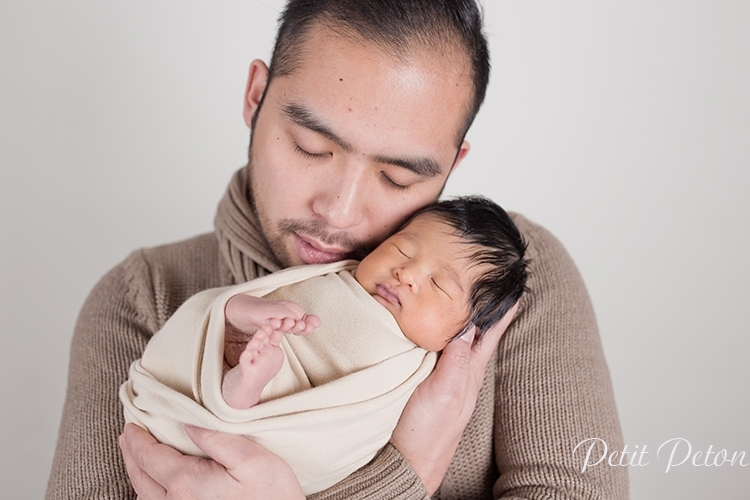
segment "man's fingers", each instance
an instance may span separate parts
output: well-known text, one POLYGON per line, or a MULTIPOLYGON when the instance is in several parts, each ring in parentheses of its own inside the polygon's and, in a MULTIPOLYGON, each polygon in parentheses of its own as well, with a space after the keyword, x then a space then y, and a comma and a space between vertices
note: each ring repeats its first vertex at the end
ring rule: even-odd
POLYGON ((465 379, 465 372, 468 371, 471 365, 473 339, 475 334, 475 327, 472 326, 462 337, 448 343, 443 350, 433 373, 438 378, 446 378, 448 384, 452 379, 457 381, 465 379))
POLYGON ((150 435, 134 424, 128 423, 119 439, 119 443, 130 481, 139 498, 152 499, 165 499, 167 493, 164 487, 145 472, 144 468, 154 463, 151 452, 156 442, 150 435))
POLYGON ((475 327, 473 327, 463 336, 447 344, 443 350, 434 371, 431 375, 439 385, 447 389, 457 384, 461 384, 469 378, 481 385, 487 364, 497 346, 498 342, 512 320, 518 308, 517 303, 499 322, 485 333, 481 340, 474 344, 475 327))
POLYGON ((211 464, 213 477, 222 488, 223 493, 218 493, 213 489, 211 498, 279 498, 304 500, 304 494, 292 470, 281 458, 244 436, 227 434, 201 428, 186 425, 185 429, 191 440, 207 455, 214 460, 206 462, 211 464))
POLYGON ((221 465, 230 472, 238 467, 254 453, 260 446, 251 440, 243 436, 222 433, 215 431, 189 425, 185 425, 186 433, 199 449, 216 462, 221 465))

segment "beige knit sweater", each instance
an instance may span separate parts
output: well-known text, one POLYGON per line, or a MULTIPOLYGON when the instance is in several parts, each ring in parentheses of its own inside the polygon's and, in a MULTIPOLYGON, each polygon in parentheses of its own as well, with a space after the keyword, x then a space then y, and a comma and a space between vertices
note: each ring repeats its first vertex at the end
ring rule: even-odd
MULTIPOLYGON (((477 406, 435 499, 517 498, 526 499, 627 499, 627 469, 602 465, 581 472, 581 457, 573 454, 574 446, 586 438, 599 437, 615 449, 622 449, 622 440, 610 381, 589 297, 575 265, 558 241, 547 231, 517 214, 512 217, 529 244, 527 255, 531 260, 530 292, 524 296, 518 313, 489 363, 477 406)), ((141 356, 146 343, 186 299, 204 289, 240 283, 279 269, 264 243, 247 201, 247 185, 244 168, 235 175, 216 215, 216 232, 161 247, 136 251, 101 279, 88 298, 80 314, 72 342, 68 386, 58 441, 46 497, 50 499, 134 499, 116 441, 124 423, 117 389, 125 381, 130 364, 141 356)), ((392 446, 386 446, 369 464, 331 488, 310 497, 316 499, 427 499, 422 483, 404 459, 392 446)))

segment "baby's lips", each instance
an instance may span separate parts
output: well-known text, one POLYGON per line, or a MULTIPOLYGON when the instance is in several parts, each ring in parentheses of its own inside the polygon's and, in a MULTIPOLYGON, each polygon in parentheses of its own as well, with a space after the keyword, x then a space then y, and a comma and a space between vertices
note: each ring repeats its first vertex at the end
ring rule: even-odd
POLYGON ((376 287, 376 292, 379 296, 388 301, 397 305, 401 305, 400 299, 395 289, 390 286, 386 284, 377 284, 376 287))

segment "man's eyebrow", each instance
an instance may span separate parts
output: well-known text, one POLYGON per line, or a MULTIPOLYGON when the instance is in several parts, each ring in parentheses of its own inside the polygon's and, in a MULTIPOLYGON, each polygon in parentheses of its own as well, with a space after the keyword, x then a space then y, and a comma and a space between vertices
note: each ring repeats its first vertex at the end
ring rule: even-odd
POLYGON ((353 149, 350 144, 336 134, 325 124, 309 110, 300 105, 294 104, 286 104, 281 106, 282 112, 291 120, 296 124, 302 127, 306 128, 319 134, 336 144, 345 151, 349 152, 353 149))
POLYGON ((438 162, 429 157, 415 158, 394 158, 386 156, 381 156, 379 155, 374 158, 377 162, 381 163, 394 165, 411 171, 422 177, 434 177, 442 173, 442 169, 438 162))
MULTIPOLYGON (((281 106, 282 112, 293 122, 297 125, 317 133, 323 136, 337 145, 347 152, 351 152, 353 149, 352 145, 335 133, 319 118, 310 110, 301 105, 290 103, 281 106)), ((438 162, 431 158, 427 157, 403 158, 392 157, 383 155, 377 155, 372 159, 379 163, 394 165, 408 170, 422 177, 429 178, 442 174, 442 168, 438 162)))

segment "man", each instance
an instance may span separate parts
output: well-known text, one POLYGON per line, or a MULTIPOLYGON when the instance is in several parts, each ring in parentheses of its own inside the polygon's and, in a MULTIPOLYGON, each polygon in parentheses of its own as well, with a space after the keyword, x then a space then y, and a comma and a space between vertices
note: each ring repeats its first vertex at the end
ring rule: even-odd
MULTIPOLYGON (((258 60, 251 64, 245 98, 244 119, 252 131, 248 166, 235 175, 217 213, 215 233, 133 254, 100 281, 81 312, 73 342, 68 393, 47 498, 133 497, 116 442, 123 423, 116 391, 148 340, 185 299, 203 289, 237 283, 289 266, 358 257, 395 230, 411 212, 437 199, 448 177, 470 149, 463 138, 484 97, 490 67, 479 14, 474 1, 291 1, 284 14, 270 68, 258 60)), ((508 323, 501 324, 476 345, 468 338, 450 343, 434 371, 412 397, 390 442, 369 465, 315 498, 458 498, 626 498, 627 480, 624 469, 603 467, 579 473, 572 451, 578 442, 594 436, 616 445, 621 439, 611 389, 588 297, 573 264, 558 242, 543 229, 517 215, 514 219, 528 241, 532 264, 530 288, 499 350, 495 348, 508 323)), ((302 498, 297 482, 286 464, 245 438, 189 429, 192 439, 213 461, 183 456, 129 425, 120 441, 127 472, 140 498, 302 498)))

